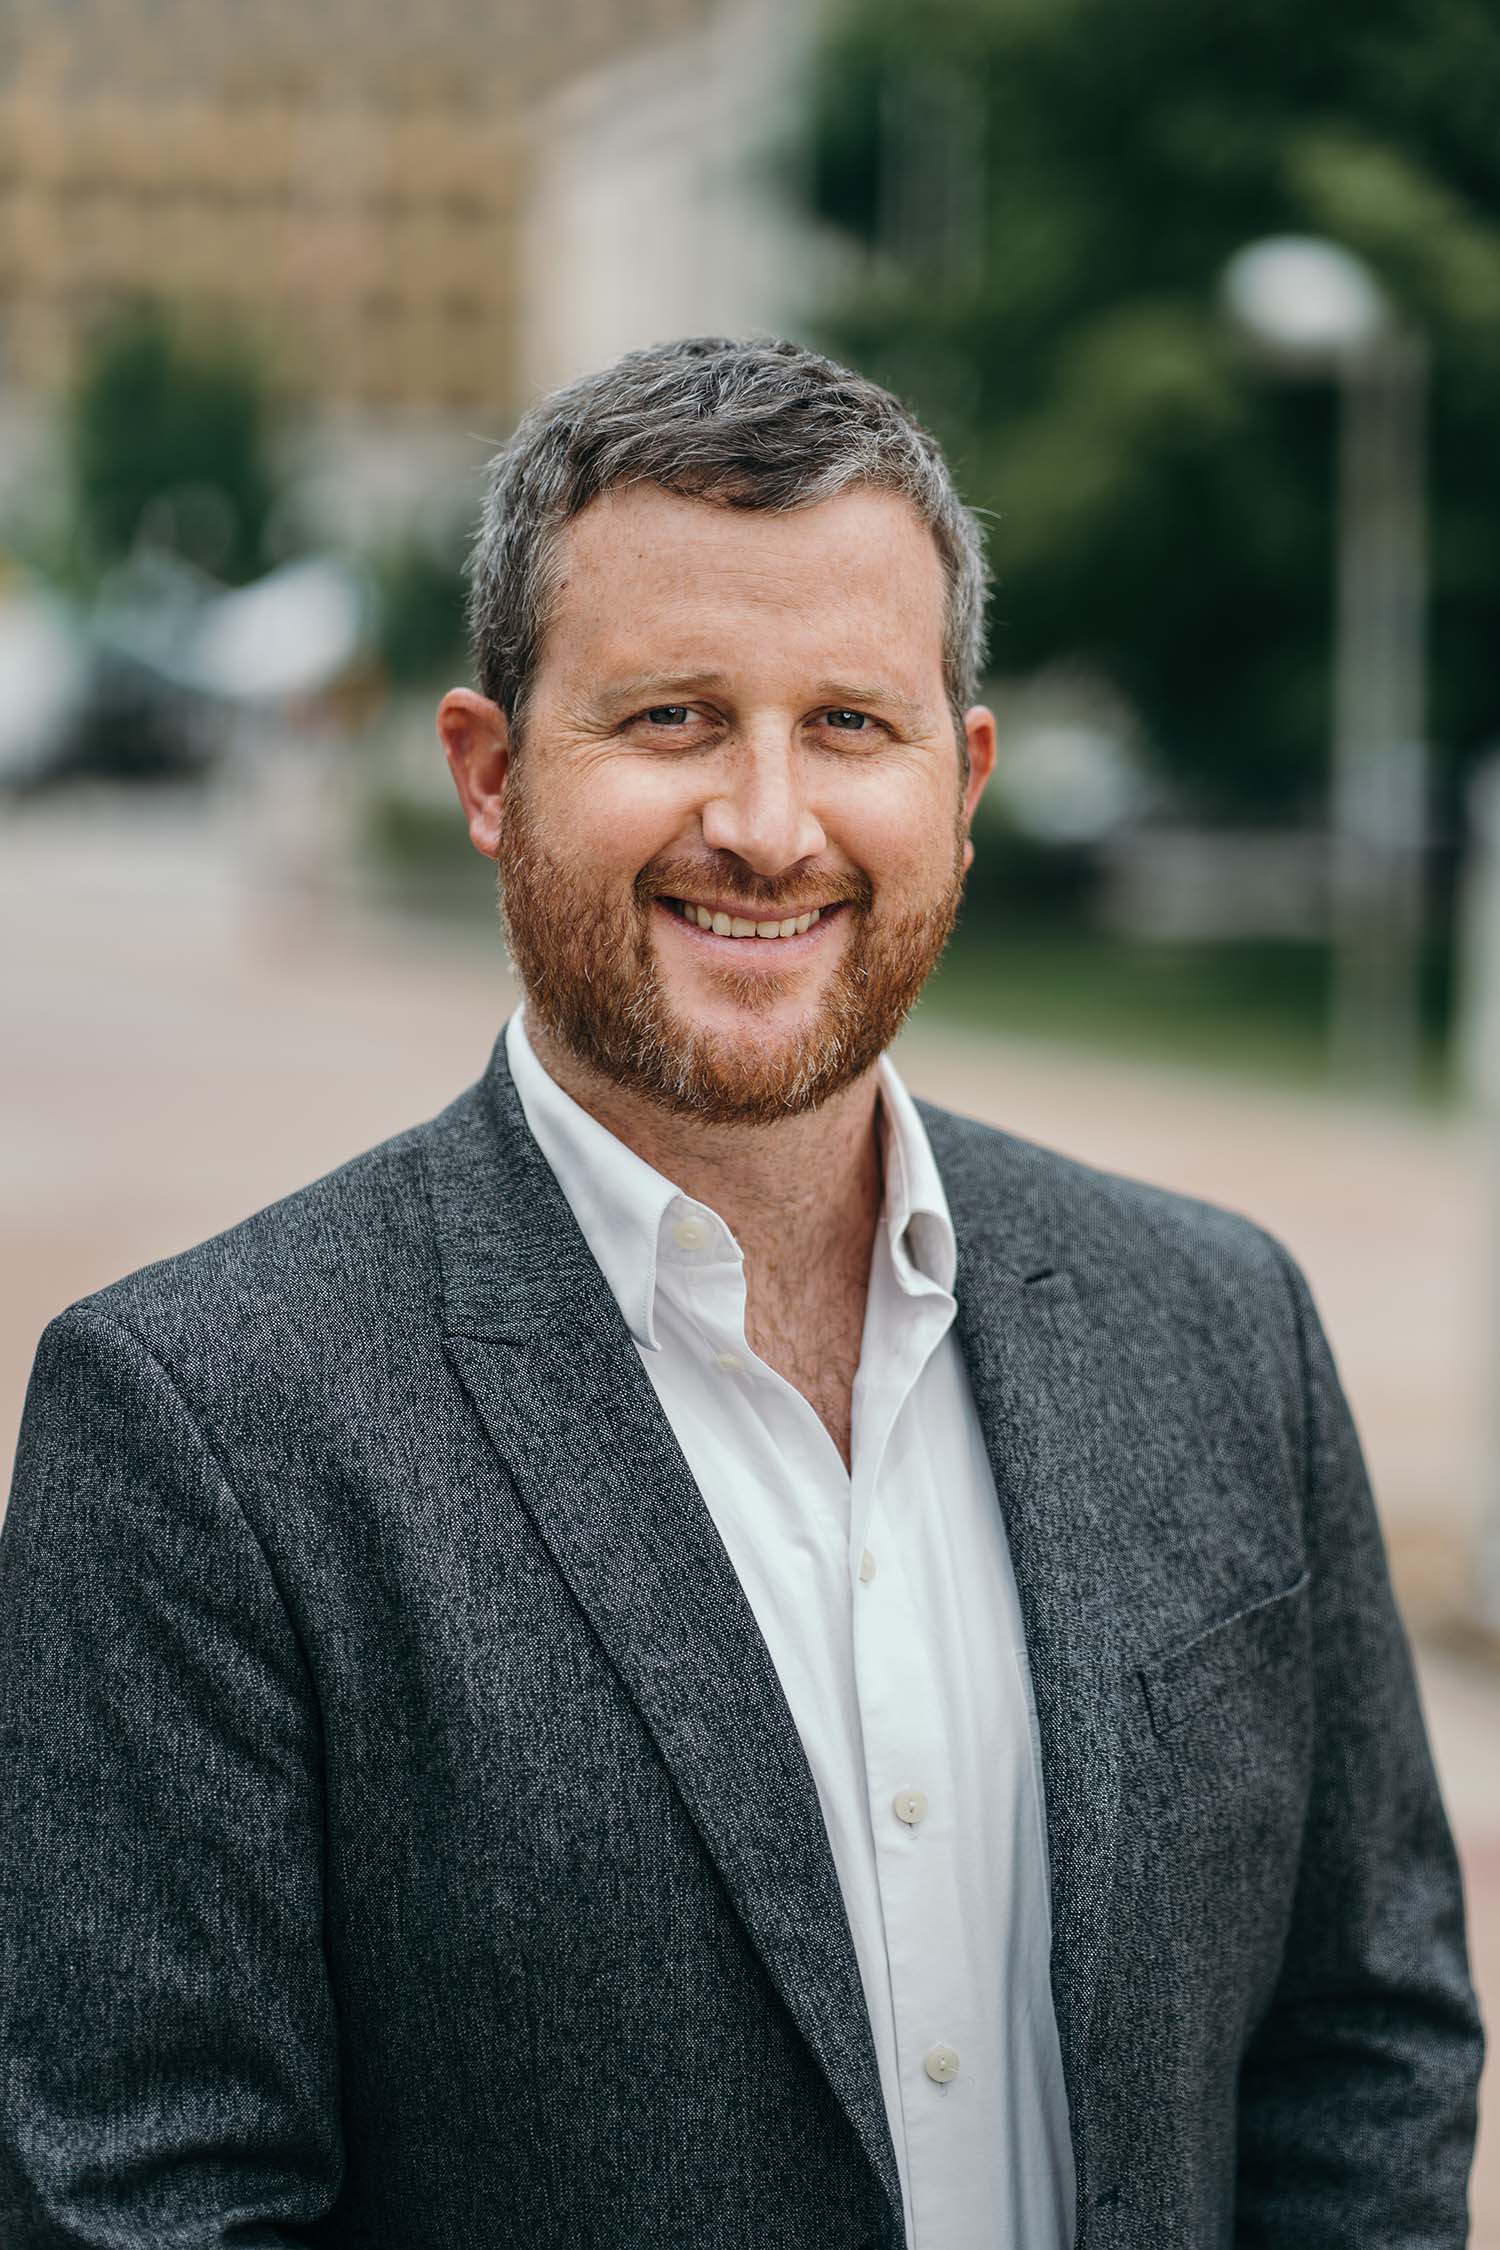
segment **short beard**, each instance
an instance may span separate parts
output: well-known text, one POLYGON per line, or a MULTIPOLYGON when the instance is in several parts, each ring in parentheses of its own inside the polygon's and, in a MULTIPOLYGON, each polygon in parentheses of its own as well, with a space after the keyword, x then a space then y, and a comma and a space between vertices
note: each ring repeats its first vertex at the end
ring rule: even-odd
MULTIPOLYGON (((893 1041, 944 950, 957 916, 963 886, 962 827, 956 820, 951 876, 941 895, 899 915, 875 916, 870 883, 861 877, 821 880, 821 898, 842 900, 850 922, 841 958, 811 1022, 772 1049, 696 1029, 673 1012, 656 969, 652 933, 655 902, 710 885, 772 912, 807 883, 757 876, 730 853, 654 863, 637 877, 629 904, 602 897, 581 868, 549 850, 519 771, 512 769, 498 852, 502 917, 512 960, 538 1024, 579 1062, 670 1112, 720 1124, 765 1124, 814 1110, 866 1073, 893 1041)), ((726 963, 719 982, 748 1013, 773 1006, 778 990, 762 971, 738 976, 726 963)))

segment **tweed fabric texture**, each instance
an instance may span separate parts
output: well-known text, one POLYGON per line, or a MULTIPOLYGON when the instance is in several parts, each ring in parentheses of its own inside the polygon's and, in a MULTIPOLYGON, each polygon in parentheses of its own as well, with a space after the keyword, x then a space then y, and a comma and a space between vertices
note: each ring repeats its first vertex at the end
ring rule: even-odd
MULTIPOLYGON (((604 1281, 523 1121, 499 1042, 484 1079, 443 1113, 227 1233, 80 1302, 48 1327, 34 1369, 0 1564, 0 2242, 9 2250, 551 2250, 901 2250, 900 2199, 856 1963, 809 1771, 763 1642, 604 1281)), ((1455 1864, 1355 1435, 1306 1286, 1283 1250, 1249 1223, 924 1108, 959 1239, 959 1332, 1005 1515, 1027 1631, 1045 1775, 1053 1892, 1053 1981, 1077 2161, 1079 2250, 1458 2250, 1481 2055, 1455 1864)))

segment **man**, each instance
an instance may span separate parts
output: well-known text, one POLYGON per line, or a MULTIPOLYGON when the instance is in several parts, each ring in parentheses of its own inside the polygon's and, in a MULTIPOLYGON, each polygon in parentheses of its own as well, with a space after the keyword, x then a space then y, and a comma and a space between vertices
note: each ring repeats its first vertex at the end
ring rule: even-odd
POLYGON ((498 461, 472 568, 477 692, 451 692, 438 722, 474 843, 500 866, 511 949, 527 995, 478 1084, 442 1114, 214 1241, 98 1293, 52 1323, 39 1349, 0 1564, 6 1840, 0 2211, 12 2250, 318 2244, 363 2249, 1045 2250, 1460 2245, 1480 2052, 1457 1876, 1355 1437, 1305 1284, 1283 1251, 1250 1224, 913 1104, 884 1055, 952 928, 995 727, 973 698, 984 610, 979 539, 933 443, 887 393, 794 346, 694 340, 632 355, 537 406, 498 461))

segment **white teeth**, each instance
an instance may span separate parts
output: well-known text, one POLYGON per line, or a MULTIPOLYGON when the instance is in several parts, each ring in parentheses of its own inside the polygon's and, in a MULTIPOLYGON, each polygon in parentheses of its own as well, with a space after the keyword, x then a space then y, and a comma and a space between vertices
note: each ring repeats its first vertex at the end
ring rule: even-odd
POLYGON ((762 939, 784 938, 805 932, 820 919, 822 909, 814 909, 793 918, 760 922, 744 917, 715 912, 691 902, 675 900, 675 904, 685 919, 708 932, 740 939, 755 937, 762 939))

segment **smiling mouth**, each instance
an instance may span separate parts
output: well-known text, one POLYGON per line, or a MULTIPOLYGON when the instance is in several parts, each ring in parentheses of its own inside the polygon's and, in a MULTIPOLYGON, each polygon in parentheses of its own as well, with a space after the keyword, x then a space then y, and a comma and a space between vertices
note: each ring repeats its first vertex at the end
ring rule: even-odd
POLYGON ((790 917, 757 919, 707 907, 678 898, 662 898, 662 904, 696 927, 721 937, 769 942, 802 935, 835 908, 814 908, 790 917))

